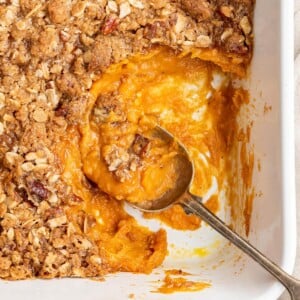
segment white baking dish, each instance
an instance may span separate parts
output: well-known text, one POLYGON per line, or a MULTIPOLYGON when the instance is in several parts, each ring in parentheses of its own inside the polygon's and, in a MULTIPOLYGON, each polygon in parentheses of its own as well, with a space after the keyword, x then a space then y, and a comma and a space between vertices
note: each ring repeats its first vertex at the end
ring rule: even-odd
MULTIPOLYGON (((255 20, 255 49, 249 83, 251 92, 251 99, 255 99, 255 113, 250 117, 254 119, 251 144, 254 144, 255 157, 261 161, 262 168, 259 173, 255 167, 254 176, 254 185, 257 192, 262 192, 262 196, 255 197, 252 217, 250 237, 251 242, 285 269, 290 274, 293 270, 296 242, 294 163, 293 105, 293 0, 265 0, 257 1, 255 20), (264 115, 265 104, 272 106, 272 110, 264 115)), ((70 279, 43 281, 42 280, 15 282, 0 281, 0 299, 21 300, 65 300, 128 299, 130 294, 134 294, 134 299, 189 299, 222 300, 251 299, 274 300, 278 298, 283 289, 275 280, 253 262, 231 246, 207 226, 203 226, 200 232, 193 233, 169 231, 169 237, 177 246, 177 250, 170 248, 170 254, 161 268, 150 275, 116 274, 109 276, 104 282, 78 279, 70 279), (192 274, 191 279, 211 282, 213 286, 200 292, 165 295, 151 292, 159 286, 158 280, 163 280, 165 269, 182 269, 192 274), (207 257, 192 256, 187 250, 210 245, 211 253, 207 257)), ((154 221, 152 226, 158 226, 154 221)))

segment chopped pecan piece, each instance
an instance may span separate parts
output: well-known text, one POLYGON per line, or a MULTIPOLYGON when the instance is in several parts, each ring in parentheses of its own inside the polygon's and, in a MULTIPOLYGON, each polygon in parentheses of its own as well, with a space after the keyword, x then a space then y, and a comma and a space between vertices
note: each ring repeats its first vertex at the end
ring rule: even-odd
POLYGON ((66 105, 60 103, 55 111, 55 116, 60 117, 66 117, 68 115, 69 111, 69 107, 66 105))
POLYGON ((246 45, 245 47, 245 38, 242 34, 234 33, 226 40, 227 42, 227 46, 229 50, 235 52, 235 53, 244 54, 248 52, 248 49, 246 45))
POLYGON ((29 192, 37 197, 40 201, 48 199, 48 198, 50 195, 50 191, 46 188, 44 186, 40 181, 36 180, 33 181, 28 183, 29 192))
POLYGON ((202 0, 181 0, 183 8, 192 16, 198 20, 201 21, 201 20, 205 20, 211 17, 213 13, 208 1, 202 0))
POLYGON ((135 154, 141 157, 145 157, 146 156, 150 146, 150 140, 147 138, 139 134, 136 134, 135 137, 134 141, 132 145, 132 149, 135 154))
POLYGON ((28 200, 28 195, 26 189, 23 187, 19 187, 21 188, 16 188, 15 192, 16 190, 16 192, 24 202, 27 202, 28 200))
POLYGON ((145 37, 151 40, 152 39, 158 37, 164 37, 166 34, 167 29, 167 25, 166 22, 162 21, 155 21, 151 24, 149 24, 146 26, 145 33, 145 37))
POLYGON ((115 31, 117 29, 118 25, 118 17, 114 15, 109 15, 111 16, 108 16, 104 22, 104 23, 101 30, 104 35, 108 35, 115 31))

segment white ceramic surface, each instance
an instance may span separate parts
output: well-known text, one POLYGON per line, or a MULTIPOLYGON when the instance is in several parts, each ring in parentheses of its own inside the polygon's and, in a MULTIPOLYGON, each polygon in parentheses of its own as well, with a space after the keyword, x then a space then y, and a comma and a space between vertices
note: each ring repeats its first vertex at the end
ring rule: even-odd
MULTIPOLYGON (((284 268, 287 272, 292 272, 295 258, 296 238, 295 205, 293 111, 293 4, 292 0, 257 0, 255 22, 256 43, 250 83, 252 99, 256 99, 256 111, 251 143, 255 145, 256 160, 260 159, 262 166, 261 172, 255 171, 254 180, 256 191, 261 191, 263 196, 255 198, 250 237, 251 242, 284 268), (264 107, 266 103, 272 106, 272 110, 264 115, 264 107)), ((111 300, 127 299, 131 293, 135 294, 135 299, 162 299, 233 300, 237 299, 250 300, 276 300, 282 291, 282 287, 252 261, 242 255, 208 227, 204 225, 200 232, 192 233, 169 231, 170 239, 184 250, 171 252, 161 269, 151 275, 120 274, 109 276, 104 282, 76 279, 70 279, 43 281, 42 280, 15 282, 0 282, 0 298, 6 300, 53 300, 96 300, 100 299, 111 300), (193 274, 190 279, 212 282, 212 287, 200 292, 168 295, 150 293, 160 285, 156 281, 163 278, 163 269, 183 269, 193 274), (200 247, 213 245, 211 255, 204 258, 192 257, 184 252, 191 247, 200 247), (219 267, 213 268, 219 261, 224 261, 219 267)), ((150 227, 157 227, 158 223, 152 222, 150 227)))
MULTIPOLYGON (((294 65, 295 81, 295 110, 294 114, 295 118, 295 129, 296 159, 296 191, 297 207, 300 208, 300 145, 300 0, 294 0, 294 29, 295 33, 294 37, 295 43, 294 47, 295 61, 294 65)), ((297 247, 297 253, 294 274, 295 277, 300 278, 300 241, 298 238, 297 247)), ((300 231, 300 210, 297 208, 297 228, 298 234, 300 231)), ((290 300, 290 295, 286 291, 279 300, 290 300)))

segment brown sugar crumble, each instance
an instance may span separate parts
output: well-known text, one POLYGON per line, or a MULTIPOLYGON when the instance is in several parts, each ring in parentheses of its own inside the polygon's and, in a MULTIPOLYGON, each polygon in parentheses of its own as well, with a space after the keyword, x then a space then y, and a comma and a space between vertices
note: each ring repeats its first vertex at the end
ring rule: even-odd
MULTIPOLYGON (((104 264, 101 250, 84 232, 96 221, 83 214, 69 220, 64 206, 77 207, 83 201, 61 177, 63 169, 55 151, 57 143, 65 134, 67 127, 79 125, 90 97, 89 90, 93 83, 107 67, 136 53, 145 53, 151 48, 157 45, 167 46, 179 52, 212 49, 221 53, 239 67, 245 68, 251 59, 252 47, 252 19, 254 0, 108 0, 39 0, 1 0, 0 5, 0 202, 0 278, 13 280, 38 277, 47 278, 72 276, 77 277, 88 277, 99 276, 117 269, 104 264)), ((147 141, 137 136, 134 152, 127 162, 132 163, 137 155, 142 155, 147 147, 147 141)), ((112 100, 109 106, 99 106, 94 113, 94 119, 102 121, 110 110, 116 109, 112 100)), ((107 164, 115 171, 113 154, 107 153, 107 164)), ((152 253, 156 242, 155 238, 145 241, 152 253)), ((86 180, 84 184, 90 187, 91 183, 86 180)), ((122 228, 122 224, 111 226, 122 228)))

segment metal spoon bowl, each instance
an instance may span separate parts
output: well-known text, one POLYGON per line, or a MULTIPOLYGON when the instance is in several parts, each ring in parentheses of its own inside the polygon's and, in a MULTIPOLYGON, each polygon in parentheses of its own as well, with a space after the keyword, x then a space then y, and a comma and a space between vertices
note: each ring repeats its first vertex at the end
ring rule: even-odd
POLYGON ((192 213, 198 216, 241 250, 252 258, 284 285, 289 292, 292 300, 300 300, 300 281, 288 274, 282 269, 263 254, 246 240, 229 227, 220 219, 204 206, 202 202, 202 198, 192 194, 188 191, 192 182, 194 174, 194 167, 189 157, 187 150, 182 144, 175 140, 171 133, 162 128, 157 126, 154 132, 155 137, 159 138, 166 142, 178 142, 178 153, 174 158, 176 161, 176 169, 178 176, 174 185, 174 188, 170 190, 158 199, 147 201, 140 203, 130 203, 130 205, 144 212, 159 212, 164 210, 174 204, 181 204, 187 213, 192 213))

